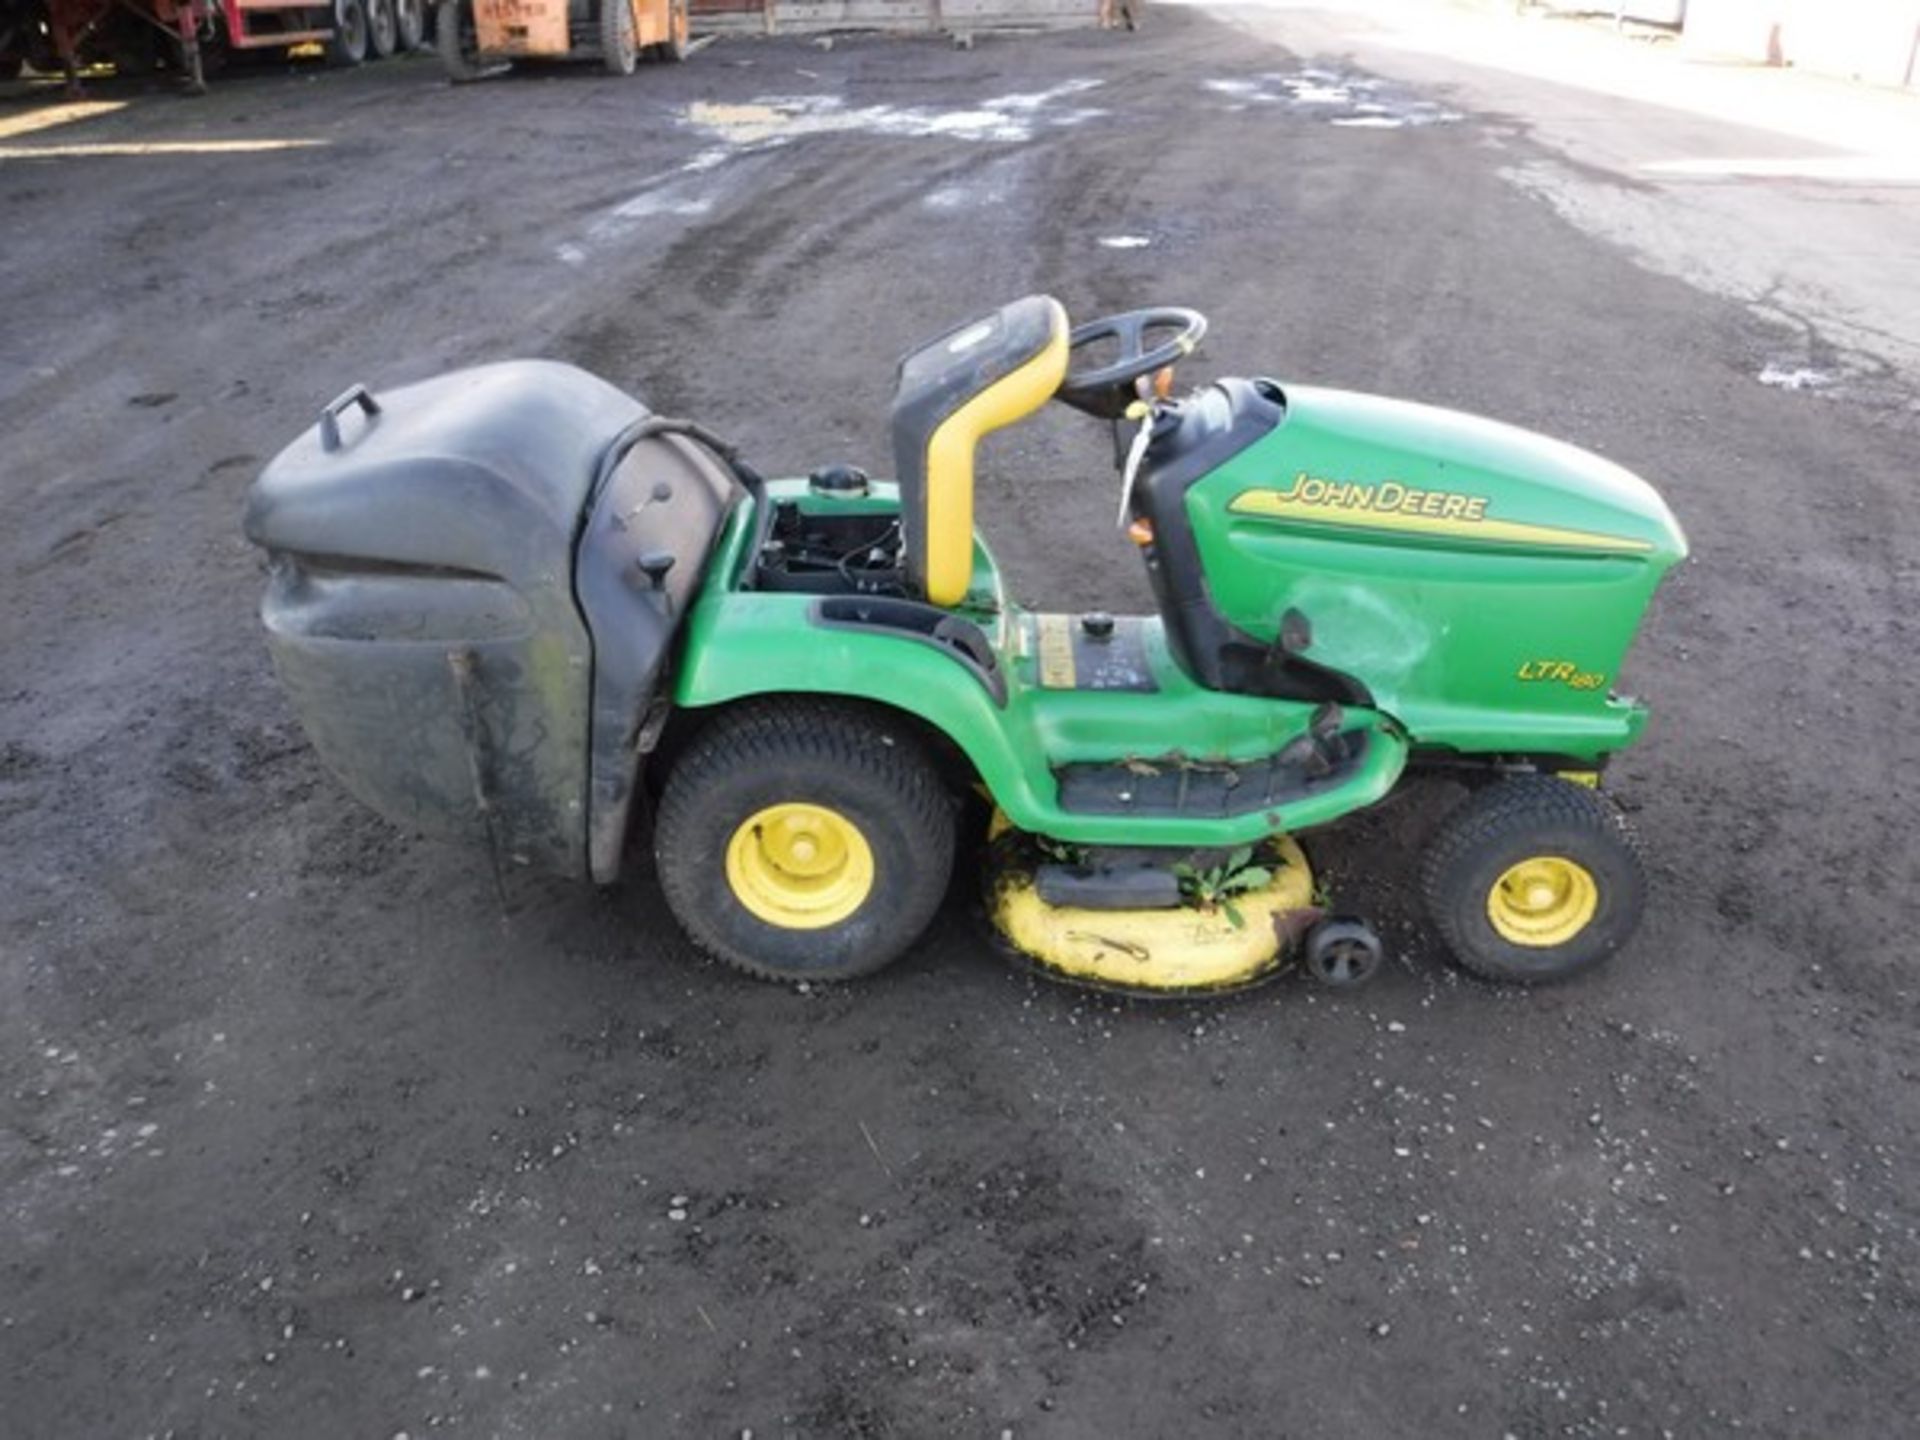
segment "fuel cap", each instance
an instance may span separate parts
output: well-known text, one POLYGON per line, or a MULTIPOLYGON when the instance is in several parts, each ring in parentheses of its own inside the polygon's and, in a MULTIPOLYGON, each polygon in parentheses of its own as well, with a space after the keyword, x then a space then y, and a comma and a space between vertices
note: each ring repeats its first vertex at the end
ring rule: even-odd
POLYGON ((822 467, 812 472, 809 478, 810 489, 814 494, 839 498, 859 498, 869 494, 869 477, 864 470, 850 465, 836 464, 822 467))

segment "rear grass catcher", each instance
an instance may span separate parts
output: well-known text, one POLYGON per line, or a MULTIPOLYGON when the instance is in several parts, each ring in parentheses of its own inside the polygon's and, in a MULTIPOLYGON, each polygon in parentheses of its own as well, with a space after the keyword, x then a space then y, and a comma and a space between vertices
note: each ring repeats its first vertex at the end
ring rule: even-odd
POLYGON ((1441 765, 1472 788, 1430 841, 1419 879, 1435 930, 1464 967, 1498 981, 1554 980, 1592 965, 1623 945, 1642 915, 1646 886, 1632 834, 1598 785, 1607 759, 1640 736, 1647 710, 1612 687, 1652 593, 1686 543, 1662 498, 1634 474, 1568 445, 1464 414, 1259 378, 1228 378, 1172 399, 1173 369, 1204 336, 1204 317, 1183 308, 1134 311, 1072 329, 1058 301, 1035 295, 943 335, 901 362, 892 414, 894 483, 841 464, 770 482, 703 426, 658 416, 602 380, 552 361, 491 364, 389 392, 350 389, 265 469, 250 494, 245 530, 270 556, 263 617, 277 670, 318 753, 352 793, 401 826, 485 844, 496 860, 612 883, 644 811, 666 903, 703 949, 773 980, 842 979, 879 970, 914 942, 946 894, 970 797, 983 799, 986 908, 1001 935, 1040 968, 1083 984, 1183 994, 1241 988, 1296 957, 1328 983, 1357 984, 1379 967, 1380 942, 1362 922, 1326 914, 1297 835, 1378 802, 1414 769, 1441 765), (1148 570, 1158 607, 1150 616, 1036 614, 1014 604, 972 518, 976 443, 1056 399, 1113 424, 1122 475, 1120 519, 1148 570))

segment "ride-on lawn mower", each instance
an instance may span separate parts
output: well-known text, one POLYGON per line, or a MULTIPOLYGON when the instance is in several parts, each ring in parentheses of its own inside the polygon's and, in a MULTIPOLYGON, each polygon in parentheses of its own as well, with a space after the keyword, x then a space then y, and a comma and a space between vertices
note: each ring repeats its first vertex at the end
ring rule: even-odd
POLYGON ((1641 917, 1645 884, 1632 837, 1597 783, 1605 760, 1640 735, 1647 710, 1610 687, 1656 584, 1686 552, 1675 518, 1646 482, 1572 446, 1457 413, 1262 379, 1225 379, 1174 399, 1171 374, 1207 328, 1190 309, 1137 310, 1072 329, 1059 302, 1036 295, 942 336, 901 362, 891 424, 898 480, 884 484, 845 464, 770 482, 702 425, 663 417, 580 369, 538 360, 485 365, 376 396, 357 385, 268 466, 251 491, 245 529, 270 555, 263 616, 278 671, 319 754, 355 794, 401 826, 480 840, 496 860, 614 882, 636 810, 652 813, 652 846, 666 903, 703 949, 767 979, 842 979, 878 970, 922 933, 946 893, 969 797, 991 821, 985 901, 1000 934, 1046 971, 1111 989, 1184 993, 1233 989, 1269 976, 1296 953, 1324 981, 1353 984, 1378 967, 1380 943, 1362 922, 1326 915, 1295 834, 1378 802, 1414 767, 1442 766, 1474 788, 1432 839, 1420 880, 1434 926, 1461 964, 1485 977, 1524 982, 1568 976, 1618 949, 1641 917), (1013 604, 972 520, 976 444, 1055 399, 1113 424, 1121 475, 1120 520, 1147 566, 1159 613, 1147 616, 1033 614, 1013 604))

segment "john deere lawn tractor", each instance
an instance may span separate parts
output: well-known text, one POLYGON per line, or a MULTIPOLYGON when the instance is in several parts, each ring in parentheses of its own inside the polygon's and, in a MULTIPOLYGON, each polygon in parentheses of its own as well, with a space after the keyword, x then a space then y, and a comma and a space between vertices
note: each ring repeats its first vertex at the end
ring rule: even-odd
POLYGON ((1646 888, 1633 837, 1599 785, 1605 761, 1640 736, 1648 712, 1614 681, 1658 581, 1686 552, 1675 518, 1649 484, 1577 448, 1468 415, 1264 378, 1228 378, 1176 397, 1172 374, 1207 329, 1196 311, 1155 307, 1072 326, 1058 301, 1034 295, 942 335, 901 362, 891 416, 894 480, 835 463, 798 478, 766 480, 725 440, 562 363, 511 360, 386 393, 351 388, 267 467, 250 493, 246 532, 270 557, 263 614, 276 667, 316 749, 350 791, 404 828, 477 841, 500 867, 531 866, 612 884, 632 843, 650 843, 665 903, 702 948, 772 980, 842 979, 878 970, 913 944, 948 894, 956 853, 984 855, 984 907, 1003 939, 1047 972, 1122 991, 1191 993, 1243 987, 1298 959, 1324 981, 1354 984, 1378 967, 1380 944, 1366 924, 1329 912, 1299 838, 1379 801, 1413 771, 1442 767, 1470 788, 1433 837, 1419 871, 1434 930, 1463 965, 1485 977, 1522 982, 1566 977, 1617 950, 1639 922, 1646 888), (1015 603, 973 521, 976 445, 1055 399, 1111 425, 1120 472, 1119 520, 1151 578, 1155 614, 1036 614, 1015 603))

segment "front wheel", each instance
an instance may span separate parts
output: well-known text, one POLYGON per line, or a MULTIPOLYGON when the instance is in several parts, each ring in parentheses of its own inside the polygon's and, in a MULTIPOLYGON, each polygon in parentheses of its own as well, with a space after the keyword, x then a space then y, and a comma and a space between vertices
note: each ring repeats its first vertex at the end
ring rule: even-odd
POLYGON ((1448 816, 1431 843, 1421 870, 1421 889, 1429 916, 1457 960, 1468 970, 1496 982, 1537 983, 1564 979, 1601 962, 1627 942, 1643 917, 1647 886, 1637 842, 1625 817, 1599 793, 1550 776, 1534 775, 1498 781, 1475 794, 1448 816))
POLYGON ((816 701, 782 700, 753 703, 717 719, 674 765, 662 796, 654 836, 657 871, 668 905, 695 943, 716 957, 757 977, 782 981, 841 980, 872 973, 899 957, 930 922, 948 887, 955 841, 954 805, 922 746, 908 726, 881 711, 816 701))

